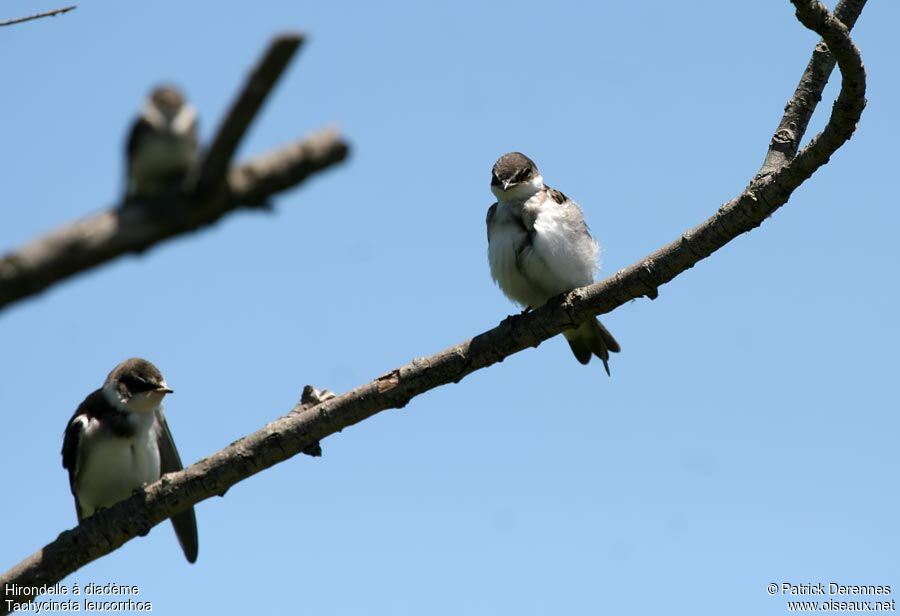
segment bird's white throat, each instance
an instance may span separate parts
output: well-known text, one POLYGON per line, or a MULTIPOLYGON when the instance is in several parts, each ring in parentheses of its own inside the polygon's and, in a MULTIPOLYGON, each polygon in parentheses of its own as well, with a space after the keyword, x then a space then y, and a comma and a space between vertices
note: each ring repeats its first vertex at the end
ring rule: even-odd
POLYGON ((499 202, 521 202, 525 201, 538 192, 543 189, 544 185, 542 175, 537 175, 531 181, 518 184, 505 190, 501 187, 497 186, 491 186, 491 190, 499 202))
POLYGON ((142 392, 134 394, 127 398, 121 395, 114 383, 109 383, 104 385, 103 390, 103 394, 108 403, 121 411, 128 413, 132 413, 142 416, 148 415, 152 416, 160 407, 165 394, 163 392, 155 391, 142 392))
POLYGON ((142 111, 142 116, 157 130, 181 136, 187 135, 193 131, 196 124, 197 113, 195 108, 189 104, 184 104, 173 117, 168 117, 155 105, 149 102, 144 107, 142 111))

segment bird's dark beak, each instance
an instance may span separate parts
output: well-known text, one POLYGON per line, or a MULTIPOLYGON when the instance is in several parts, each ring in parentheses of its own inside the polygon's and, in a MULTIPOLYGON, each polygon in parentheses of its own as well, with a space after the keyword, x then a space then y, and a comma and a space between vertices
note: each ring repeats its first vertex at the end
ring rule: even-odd
POLYGON ((502 186, 504 191, 508 190, 508 189, 512 182, 510 181, 512 180, 505 180, 502 182, 502 186))
POLYGON ((165 394, 170 394, 174 393, 174 391, 166 385, 165 385, 158 387, 155 391, 165 394))

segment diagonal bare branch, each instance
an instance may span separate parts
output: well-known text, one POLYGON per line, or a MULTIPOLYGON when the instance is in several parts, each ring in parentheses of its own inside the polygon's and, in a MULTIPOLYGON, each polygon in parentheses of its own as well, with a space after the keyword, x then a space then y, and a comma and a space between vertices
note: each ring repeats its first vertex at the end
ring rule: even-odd
POLYGON ((11 19, 11 20, 0 21, 0 27, 14 25, 38 19, 49 17, 53 17, 64 14, 77 8, 77 5, 73 5, 62 8, 48 11, 20 18, 11 19))
MULTIPOLYGON (((302 403, 289 414, 178 473, 167 475, 144 491, 83 522, 0 576, 0 590, 11 584, 34 586, 55 583, 81 566, 112 551, 157 524, 200 501, 224 493, 232 485, 298 453, 314 450, 318 441, 385 410, 404 407, 415 396, 442 385, 459 382, 464 377, 575 326, 594 315, 605 313, 637 297, 655 294, 658 287, 679 275, 737 236, 759 226, 852 134, 865 104, 865 75, 860 56, 845 26, 831 16, 817 0, 793 0, 801 23, 818 32, 832 49, 842 74, 842 89, 827 126, 800 154, 766 176, 757 176, 744 192, 718 209, 715 215, 658 251, 601 282, 568 293, 527 314, 507 318, 495 328, 430 357, 415 360, 345 394, 311 405, 302 403)), ((5 601, 0 601, 0 615, 4 614, 5 601)), ((24 597, 8 597, 14 604, 24 597)))
POLYGON ((211 144, 200 159, 188 180, 188 184, 199 199, 220 188, 224 182, 228 167, 240 141, 244 135, 277 81, 304 40, 302 34, 284 34, 273 39, 266 53, 252 72, 224 118, 211 144))

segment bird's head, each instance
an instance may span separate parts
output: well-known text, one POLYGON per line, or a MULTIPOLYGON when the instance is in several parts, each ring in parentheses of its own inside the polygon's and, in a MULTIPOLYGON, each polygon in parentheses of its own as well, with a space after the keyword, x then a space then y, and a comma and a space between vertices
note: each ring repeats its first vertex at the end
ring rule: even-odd
POLYGON ((104 394, 111 403, 121 410, 132 412, 145 413, 154 412, 160 405, 165 396, 173 392, 166 382, 160 371, 149 361, 138 358, 131 358, 120 363, 108 376, 103 387, 104 394))
POLYGON ((532 160, 520 152, 510 152, 500 157, 495 163, 492 169, 491 190, 500 201, 506 200, 525 199, 540 190, 543 186, 543 179, 538 169, 532 160))
POLYGON ((179 135, 185 135, 193 133, 196 129, 197 117, 195 108, 187 102, 183 93, 178 87, 168 84, 155 87, 149 94, 144 107, 143 116, 158 130, 164 131, 179 135))

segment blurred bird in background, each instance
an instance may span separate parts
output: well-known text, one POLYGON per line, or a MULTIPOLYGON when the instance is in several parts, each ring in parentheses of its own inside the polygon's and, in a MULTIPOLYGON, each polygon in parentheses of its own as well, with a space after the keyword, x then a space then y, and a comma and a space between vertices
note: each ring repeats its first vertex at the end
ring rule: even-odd
POLYGON ((162 85, 152 90, 145 102, 140 114, 135 120, 128 137, 126 150, 127 162, 127 200, 157 198, 168 189, 179 186, 198 154, 197 128, 197 114, 195 108, 185 100, 184 94, 176 86, 162 85))

